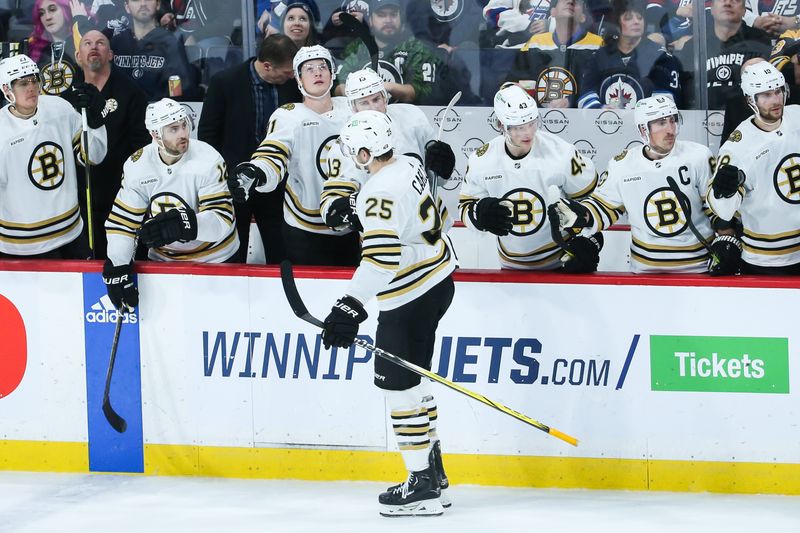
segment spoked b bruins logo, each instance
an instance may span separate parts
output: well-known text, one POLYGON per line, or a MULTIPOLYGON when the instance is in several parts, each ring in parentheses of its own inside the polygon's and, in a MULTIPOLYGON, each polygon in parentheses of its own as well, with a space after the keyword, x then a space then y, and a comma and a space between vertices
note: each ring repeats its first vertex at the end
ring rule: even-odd
POLYGON ((336 142, 338 142, 339 135, 331 135, 323 141, 317 151, 316 158, 316 168, 323 181, 329 178, 336 178, 340 176, 342 162, 340 160, 329 158, 329 153, 336 142))
POLYGON ((52 142, 42 142, 34 150, 30 158, 28 165, 28 175, 33 185, 42 190, 52 190, 57 188, 64 182, 64 153, 60 145, 52 142))
POLYGON ((541 195, 531 189, 525 188, 517 188, 509 191, 503 196, 504 203, 509 204, 514 222, 514 226, 509 233, 516 236, 523 236, 530 235, 537 232, 541 228, 546 217, 545 203, 541 195))
POLYGON ((67 90, 72 86, 74 75, 74 70, 72 66, 67 63, 63 62, 51 63, 46 65, 41 69, 42 87, 43 93, 50 95, 57 95, 67 90))
POLYGON ((800 154, 796 153, 792 153, 784 157, 777 166, 774 174, 773 181, 774 187, 779 197, 786 202, 792 204, 796 204, 800 203, 800 154))
POLYGON ((572 73, 565 69, 560 67, 551 67, 543 71, 537 79, 536 96, 537 102, 541 104, 556 100, 563 98, 569 98, 575 94, 577 85, 575 78, 572 73))
POLYGON ((177 194, 169 192, 162 192, 155 195, 151 198, 148 210, 148 219, 175 208, 187 207, 191 207, 186 201, 177 194))
POLYGON ((687 229, 687 216, 692 215, 684 212, 680 205, 674 192, 666 186, 655 190, 647 197, 644 206, 644 218, 647 225, 655 234, 664 237, 670 237, 678 235, 687 229))

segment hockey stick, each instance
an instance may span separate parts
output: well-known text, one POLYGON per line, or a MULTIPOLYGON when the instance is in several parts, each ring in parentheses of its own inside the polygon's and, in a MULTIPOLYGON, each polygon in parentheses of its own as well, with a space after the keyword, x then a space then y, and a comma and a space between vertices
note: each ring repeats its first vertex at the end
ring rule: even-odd
MULTIPOLYGON (((435 373, 418 366, 379 348, 357 337, 353 343, 403 368, 423 377, 428 378, 489 406, 574 446, 578 443, 577 439, 509 408, 482 395, 444 378, 435 373)), ((297 289, 292 268, 292 264, 288 261, 282 261, 281 266, 281 279, 286 297, 295 315, 301 319, 320 328, 324 328, 324 323, 309 313, 297 289)))
POLYGON ((691 220, 691 207, 688 199, 683 191, 682 192, 672 176, 667 176, 666 180, 671 191, 675 194, 680 205, 686 216, 687 224, 690 230, 697 239, 707 250, 711 256, 714 262, 719 262, 719 259, 710 246, 691 220))
POLYGON ((114 430, 120 433, 124 433, 127 428, 127 423, 111 406, 109 395, 110 387, 120 335, 123 318, 125 310, 117 310, 117 317, 114 336, 111 351, 105 384, 102 406, 102 410, 107 420, 114 430))
POLYGON ((374 37, 367 26, 360 22, 353 15, 343 12, 340 15, 340 20, 345 28, 359 38, 368 50, 370 57, 371 68, 377 73, 379 73, 378 61, 379 55, 379 49, 374 37))
POLYGON ((81 134, 82 138, 82 145, 84 161, 86 188, 86 202, 87 216, 88 236, 89 246, 91 254, 91 258, 95 260, 94 233, 92 208, 91 165, 89 161, 88 122, 86 108, 81 108, 82 130, 81 134))
MULTIPOLYGON (((451 99, 444 111, 442 116, 440 122, 436 138, 436 141, 440 141, 443 131, 444 125, 448 116, 451 112, 453 108, 461 98, 462 92, 458 91, 451 99)), ((437 198, 439 176, 433 171, 429 170, 427 173, 431 188, 431 192, 434 202, 437 198)))

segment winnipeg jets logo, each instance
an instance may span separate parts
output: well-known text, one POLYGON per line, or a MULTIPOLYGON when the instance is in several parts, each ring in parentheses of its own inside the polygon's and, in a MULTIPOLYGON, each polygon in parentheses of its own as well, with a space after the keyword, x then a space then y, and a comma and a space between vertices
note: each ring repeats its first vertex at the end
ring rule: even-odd
POLYGON ((604 79, 601 85, 600 95, 603 103, 618 109, 632 109, 638 100, 644 97, 644 92, 639 82, 634 78, 625 74, 615 74, 604 79))
POLYGON ((430 0, 430 5, 436 19, 440 22, 449 22, 454 20, 459 17, 463 10, 463 0, 430 0))

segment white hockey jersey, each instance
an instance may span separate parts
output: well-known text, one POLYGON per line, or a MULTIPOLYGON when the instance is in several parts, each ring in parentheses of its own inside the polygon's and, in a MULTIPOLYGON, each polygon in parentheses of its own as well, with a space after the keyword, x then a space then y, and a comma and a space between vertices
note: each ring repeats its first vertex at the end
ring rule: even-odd
POLYGON ((749 264, 766 267, 779 267, 800 263, 800 157, 797 146, 800 141, 800 105, 787 105, 781 125, 776 131, 765 132, 754 125, 751 117, 742 122, 720 149, 717 161, 718 166, 726 164, 734 165, 744 171, 746 178, 743 186, 731 199, 716 199, 712 192, 708 192, 708 202, 715 214, 728 221, 737 211, 744 227, 742 259, 749 264))
POLYGON ((284 202, 284 217, 288 225, 313 233, 335 234, 334 230, 325 225, 320 214, 320 198, 324 181, 327 177, 328 155, 345 121, 352 113, 345 97, 333 97, 333 110, 323 114, 319 114, 300 103, 283 105, 273 113, 268 124, 267 135, 250 160, 267 174, 267 184, 256 189, 261 192, 269 192, 276 189, 282 180, 286 179, 286 188, 284 202))
MULTIPOLYGON (((433 128, 424 113, 416 106, 408 104, 389 104, 387 108, 387 114, 392 120, 392 138, 394 142, 394 154, 412 156, 420 161, 424 161, 425 145, 434 138, 433 128)), ((343 154, 340 143, 336 142, 332 146, 327 159, 327 179, 324 184, 320 202, 320 213, 326 213, 330 208, 331 203, 337 198, 349 196, 353 193, 358 191, 367 178, 367 172, 358 168, 349 156, 343 154)))
POLYGON ((197 217, 198 231, 196 240, 188 242, 175 242, 160 248, 149 249, 149 258, 158 261, 191 261, 218 263, 228 259, 240 249, 232 200, 227 184, 227 173, 224 161, 215 149, 203 141, 192 139, 186 152, 180 160, 171 165, 166 165, 159 156, 158 147, 154 142, 135 152, 124 164, 122 185, 105 226, 108 238, 108 257, 117 266, 130 262, 134 251, 134 237, 145 216, 149 218, 172 208, 185 206, 195 211, 197 217))
POLYGON ((573 145, 550 133, 540 130, 536 134, 531 151, 524 157, 517 159, 511 157, 506 150, 504 136, 498 136, 477 150, 470 156, 466 174, 459 198, 459 209, 462 222, 471 228, 475 227, 470 215, 474 205, 482 198, 492 197, 510 200, 513 204, 514 226, 509 235, 497 238, 499 258, 502 268, 543 270, 559 268, 562 252, 552 239, 549 221, 547 217, 547 190, 552 185, 557 186, 563 195, 573 198, 585 196, 593 191, 598 179, 593 162, 583 158, 573 145))
POLYGON ((431 194, 426 175, 419 161, 409 156, 397 156, 395 161, 382 168, 368 179, 359 193, 356 205, 359 218, 364 228, 361 261, 348 287, 347 293, 364 304, 377 295, 379 310, 393 309, 412 301, 446 278, 458 265, 449 239, 442 234, 442 221, 431 194))
POLYGON ((641 147, 620 153, 610 161, 606 178, 589 198, 582 202, 593 213, 594 225, 583 233, 594 233, 612 225, 626 211, 631 227, 631 270, 638 273, 660 272, 698 273, 707 271, 708 252, 689 229, 687 222, 687 214, 665 180, 670 175, 689 200, 691 221, 708 243, 713 239, 714 234, 709 217, 710 211, 705 204, 705 195, 713 170, 714 160, 709 148, 691 141, 676 141, 675 146, 668 156, 656 161, 646 158, 641 147))
MULTIPOLYGON (((81 145, 81 116, 61 97, 41 95, 35 115, 27 119, 16 118, 7 106, 0 111, 0 252, 16 255, 36 255, 56 249, 76 239, 83 229, 78 200, 76 157, 83 163, 83 151, 81 145)), ((101 162, 105 157, 107 145, 106 129, 104 125, 98 129, 89 131, 89 159, 94 164, 101 162)))

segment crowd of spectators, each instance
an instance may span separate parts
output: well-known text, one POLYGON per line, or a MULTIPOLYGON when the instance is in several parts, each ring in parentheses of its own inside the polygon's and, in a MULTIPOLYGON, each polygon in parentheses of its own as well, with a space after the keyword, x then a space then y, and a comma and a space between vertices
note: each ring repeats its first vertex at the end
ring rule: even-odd
MULTIPOLYGON (((706 0, 700 9, 689 0, 253 0, 255 28, 244 28, 240 3, 205 0, 24 0, 0 7, 0 40, 14 41, 39 64, 46 94, 61 94, 81 77, 75 57, 75 28, 96 28, 109 36, 116 65, 137 81, 151 101, 166 96, 199 102, 215 74, 244 60, 243 32, 256 36, 257 42, 272 34, 286 34, 298 47, 320 44, 331 50, 339 68, 339 78, 370 63, 370 54, 359 35, 372 34, 378 46, 380 73, 388 84, 392 101, 443 106, 455 91, 462 90, 461 105, 488 105, 500 83, 519 80, 543 107, 586 107, 631 108, 639 98, 669 92, 681 109, 724 109, 735 90, 739 68, 751 57, 770 58, 770 48, 780 39, 795 41, 800 34, 800 11, 795 4, 768 0, 706 0), (696 47, 697 16, 704 17, 705 46, 696 47), (699 66, 698 59, 705 62, 706 95, 701 100, 699 66)), ((792 86, 796 59, 781 68, 792 86)))

